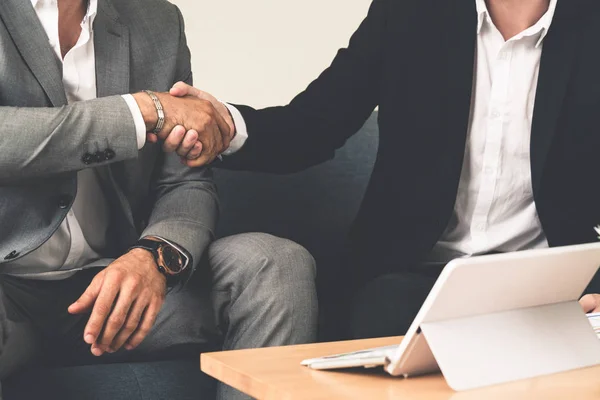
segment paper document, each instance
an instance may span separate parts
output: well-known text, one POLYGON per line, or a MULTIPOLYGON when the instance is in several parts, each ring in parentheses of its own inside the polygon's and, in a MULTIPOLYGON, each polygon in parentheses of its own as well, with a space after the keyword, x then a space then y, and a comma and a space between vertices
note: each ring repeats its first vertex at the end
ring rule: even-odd
POLYGON ((373 348, 369 349, 346 353, 338 354, 305 360, 300 363, 307 366, 315 363, 333 361, 340 359, 347 360, 356 360, 376 358, 383 358, 383 359, 392 357, 395 353, 399 345, 394 345, 390 346, 386 346, 377 348, 373 348))
POLYGON ((591 313, 593 314, 588 314, 588 318, 591 324, 599 338, 600 338, 600 313, 591 313))

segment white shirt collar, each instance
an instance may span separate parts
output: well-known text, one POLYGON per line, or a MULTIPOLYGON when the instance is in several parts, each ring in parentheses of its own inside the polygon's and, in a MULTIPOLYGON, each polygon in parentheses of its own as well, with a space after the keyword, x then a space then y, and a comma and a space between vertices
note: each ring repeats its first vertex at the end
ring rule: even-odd
MULTIPOLYGON (((88 8, 85 16, 82 22, 83 24, 89 20, 91 26, 94 20, 97 13, 98 4, 98 0, 89 0, 88 4, 88 8)), ((55 5, 57 4, 57 0, 30 0, 34 9, 39 5, 47 5, 45 4, 55 5)))
POLYGON ((85 17, 84 18, 84 23, 88 18, 91 26, 93 25, 94 20, 97 13, 98 5, 98 0, 89 0, 88 5, 88 9, 85 17))
MULTIPOLYGON (((538 22, 515 37, 516 38, 527 36, 532 36, 537 34, 541 35, 536 43, 536 47, 539 47, 545 38, 550 27, 554 16, 557 3, 558 0, 550 0, 549 8, 546 13, 542 16, 538 22)), ((491 23, 491 19, 485 0, 476 0, 476 9, 478 16, 477 34, 479 35, 485 22, 491 23)))

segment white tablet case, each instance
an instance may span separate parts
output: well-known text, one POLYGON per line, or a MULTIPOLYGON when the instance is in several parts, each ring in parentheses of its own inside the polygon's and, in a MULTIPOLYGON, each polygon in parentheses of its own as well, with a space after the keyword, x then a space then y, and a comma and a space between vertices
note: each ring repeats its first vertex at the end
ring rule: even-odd
POLYGON ((600 244, 593 244, 456 260, 447 266, 435 285, 398 350, 396 356, 385 368, 390 374, 410 376, 441 370, 450 387, 459 391, 565 371, 600 364, 600 343, 587 318, 577 301, 600 266, 600 244))

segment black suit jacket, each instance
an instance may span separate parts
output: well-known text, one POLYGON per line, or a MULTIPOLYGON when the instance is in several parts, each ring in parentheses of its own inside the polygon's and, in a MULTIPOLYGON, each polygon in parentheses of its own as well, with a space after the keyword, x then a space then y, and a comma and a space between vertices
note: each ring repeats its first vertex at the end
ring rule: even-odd
MULTIPOLYGON (((256 110, 239 105, 248 127, 249 138, 243 150, 226 160, 225 167, 285 173, 296 171, 327 160, 358 130, 375 108, 379 105, 380 147, 369 187, 350 236, 351 258, 373 274, 397 270, 401 259, 404 266, 423 259, 444 232, 453 211, 462 165, 470 112, 476 43, 477 18, 474 0, 374 0, 367 17, 353 36, 348 47, 340 51, 330 67, 287 106, 256 110)), ((551 247, 595 241, 594 226, 600 223, 600 79, 600 3, 588 0, 560 0, 549 32, 544 42, 531 138, 531 160, 533 193, 541 222, 551 247)))

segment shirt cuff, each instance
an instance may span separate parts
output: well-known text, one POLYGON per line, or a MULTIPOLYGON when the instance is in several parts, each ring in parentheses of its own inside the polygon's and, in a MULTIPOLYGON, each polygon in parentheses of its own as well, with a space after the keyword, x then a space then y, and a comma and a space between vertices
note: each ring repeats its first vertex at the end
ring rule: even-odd
POLYGON ((242 148, 248 138, 247 126, 243 117, 239 110, 233 106, 227 103, 223 103, 228 109, 232 116, 236 131, 236 135, 230 143, 229 148, 221 154, 226 156, 234 154, 242 148))
POLYGON ((133 118, 136 130, 138 150, 141 150, 145 144, 146 140, 146 126, 140 109, 136 101, 132 95, 128 94, 122 96, 129 108, 133 118))

